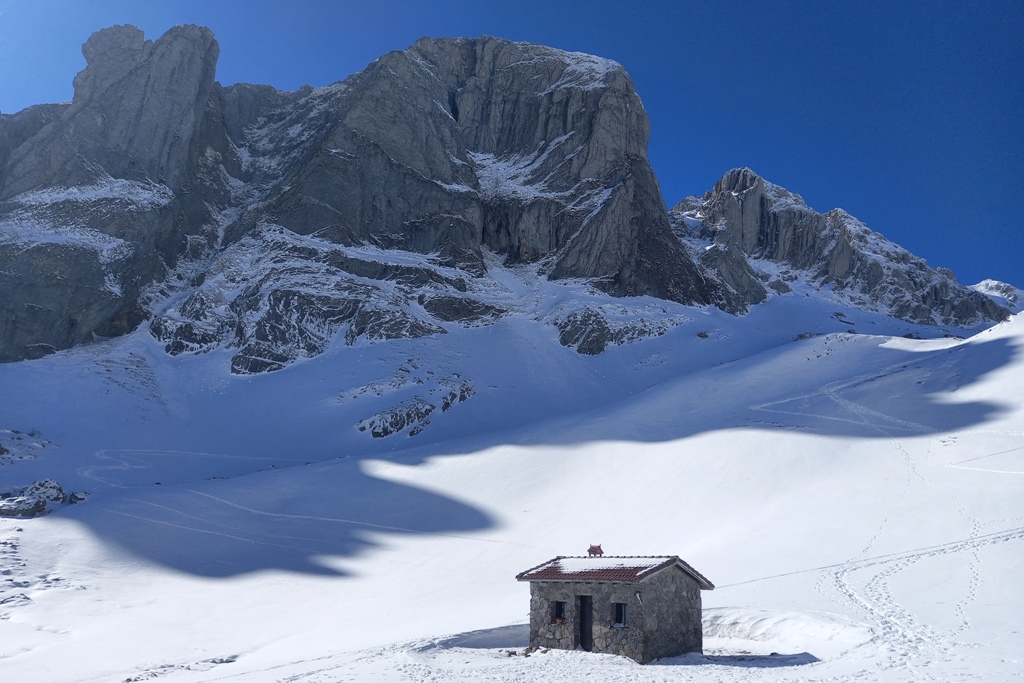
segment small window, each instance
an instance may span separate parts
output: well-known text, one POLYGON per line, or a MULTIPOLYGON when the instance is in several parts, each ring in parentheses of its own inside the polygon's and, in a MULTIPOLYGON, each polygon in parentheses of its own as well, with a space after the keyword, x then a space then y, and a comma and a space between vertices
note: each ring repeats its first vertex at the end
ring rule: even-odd
POLYGON ((552 610, 552 624, 566 624, 566 602, 562 601, 557 601, 553 603, 552 610))
POLYGON ((627 621, 627 603, 613 603, 614 610, 613 625, 615 626, 622 627, 626 625, 627 621))

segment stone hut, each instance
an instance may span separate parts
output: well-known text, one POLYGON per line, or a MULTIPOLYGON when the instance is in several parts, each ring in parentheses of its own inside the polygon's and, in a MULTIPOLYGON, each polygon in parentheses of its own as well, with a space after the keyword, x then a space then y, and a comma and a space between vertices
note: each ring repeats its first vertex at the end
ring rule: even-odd
POLYGON ((710 581, 677 556, 628 557, 605 556, 559 557, 517 575, 517 580, 530 582, 530 648, 574 649, 622 655, 641 663, 691 652, 702 652, 701 591, 715 588, 710 581))

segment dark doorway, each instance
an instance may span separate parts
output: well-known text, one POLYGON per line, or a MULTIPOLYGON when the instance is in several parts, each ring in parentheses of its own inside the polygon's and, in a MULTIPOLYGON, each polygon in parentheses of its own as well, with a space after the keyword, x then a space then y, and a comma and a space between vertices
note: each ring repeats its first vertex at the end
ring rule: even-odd
POLYGON ((578 603, 579 625, 579 644, 582 650, 587 651, 592 651, 593 643, 593 603, 592 596, 579 596, 578 603))

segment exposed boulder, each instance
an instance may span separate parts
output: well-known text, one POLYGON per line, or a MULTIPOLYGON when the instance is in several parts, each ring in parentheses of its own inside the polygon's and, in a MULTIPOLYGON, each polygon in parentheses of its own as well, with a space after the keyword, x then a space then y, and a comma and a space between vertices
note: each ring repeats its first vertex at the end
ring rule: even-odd
POLYGON ((22 496, 12 496, 7 498, 0 498, 0 517, 35 517, 45 512, 47 507, 47 502, 41 498, 22 496))
POLYGON ((440 295, 428 296, 422 293, 418 298, 418 302, 429 314, 438 319, 447 322, 455 322, 462 326, 467 327, 477 326, 492 323, 507 313, 506 309, 463 296, 440 295))
POLYGON ((21 494, 22 496, 38 498, 47 502, 51 502, 62 503, 66 502, 67 495, 63 489, 56 481, 49 479, 39 480, 22 490, 21 494))
POLYGON ((55 481, 50 479, 43 479, 35 482, 29 486, 0 495, 0 517, 34 517, 44 513, 53 505, 74 504, 85 500, 89 494, 84 492, 65 493, 64 489, 55 481))
POLYGON ((581 312, 575 312, 567 316, 559 322, 559 342, 564 346, 573 348, 578 352, 584 355, 597 355, 603 352, 612 340, 612 331, 605 318, 592 309, 587 309, 581 312))
POLYGON ((651 311, 652 315, 648 317, 642 307, 623 310, 608 310, 589 306, 579 310, 556 314, 554 323, 558 331, 559 342, 564 346, 571 348, 584 355, 597 355, 604 352, 610 346, 628 344, 649 337, 660 336, 685 320, 673 317, 664 311, 651 311))

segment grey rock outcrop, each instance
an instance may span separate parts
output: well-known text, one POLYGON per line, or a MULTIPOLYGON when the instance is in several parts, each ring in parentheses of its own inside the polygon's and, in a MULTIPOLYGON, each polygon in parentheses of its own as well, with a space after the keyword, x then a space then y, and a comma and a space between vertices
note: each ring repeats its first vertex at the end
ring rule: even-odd
POLYGON ((53 122, 12 152, 0 197, 7 200, 18 194, 53 186, 87 185, 110 177, 159 182, 174 190, 182 186, 189 171, 188 152, 212 87, 219 48, 209 29, 192 26, 176 26, 155 42, 145 40, 142 31, 132 26, 117 26, 96 32, 82 48, 88 66, 76 77, 73 103, 53 122))
POLYGON ((425 396, 419 395, 363 420, 356 425, 359 431, 369 433, 372 438, 384 438, 407 430, 408 436, 416 436, 423 432, 430 424, 430 417, 439 408, 444 413, 475 395, 476 391, 470 382, 456 378, 449 378, 438 383, 431 393, 425 396))
POLYGON ((142 286, 163 276, 185 250, 188 233, 196 232, 206 212, 202 198, 192 191, 197 170, 194 143, 213 83, 218 47, 209 30, 193 26, 178 26, 154 43, 134 27, 118 26, 95 33, 82 49, 88 64, 75 80, 75 96, 72 104, 33 108, 0 119, 0 305, 0 362, 34 357, 91 340, 96 336, 113 336, 134 329, 146 314, 137 304, 142 286))
POLYGON ((875 233, 840 208, 821 214, 808 207, 801 197, 766 181, 749 169, 735 169, 727 173, 703 198, 689 197, 671 210, 674 227, 702 266, 724 285, 726 298, 752 305, 767 299, 769 290, 786 294, 791 288, 789 283, 801 279, 813 287, 830 291, 853 305, 921 324, 968 326, 1007 319, 1009 311, 982 294, 959 285, 947 269, 931 270, 926 262, 875 233), (769 269, 757 264, 773 264, 769 269))
POLYGON ((968 288, 987 296, 998 304, 1005 307, 1012 312, 1017 313, 1024 309, 1024 291, 1007 283, 995 280, 988 279, 968 288))
POLYGON ((232 373, 249 374, 281 369, 293 361, 319 355, 339 332, 349 346, 361 338, 372 341, 417 337, 446 333, 435 318, 417 313, 411 303, 428 293, 452 296, 467 289, 465 279, 424 266, 381 262, 352 255, 342 246, 314 238, 303 237, 280 227, 250 234, 218 255, 202 272, 199 280, 185 288, 185 297, 164 308, 153 320, 150 330, 171 355, 206 352, 225 344, 238 350, 232 358, 232 373))
POLYGON ((457 323, 463 326, 470 327, 489 324, 499 319, 507 313, 503 308, 489 304, 465 296, 440 295, 428 296, 421 293, 418 298, 419 304, 432 316, 443 321, 457 323))
MULTIPOLYGON (((651 295, 685 303, 724 303, 716 284, 707 285, 670 230, 667 213, 646 154, 650 124, 624 68, 609 60, 493 38, 421 40, 407 50, 387 54, 347 80, 325 88, 283 93, 269 87, 242 84, 223 88, 213 80, 219 47, 208 29, 179 25, 153 43, 134 27, 118 26, 95 33, 83 48, 88 67, 75 78, 75 101, 0 118, 0 361, 34 357, 103 336, 122 334, 154 314, 154 331, 172 350, 186 351, 215 344, 262 345, 251 353, 276 368, 293 353, 277 354, 275 337, 295 337, 283 330, 236 334, 236 328, 185 317, 212 293, 196 284, 189 305, 179 306, 190 282, 200 283, 202 263, 214 262, 244 240, 280 229, 341 245, 370 245, 427 254, 471 277, 484 274, 484 251, 500 253, 507 263, 541 263, 551 278, 586 278, 613 295, 651 295), (169 273, 183 257, 192 265, 169 273), (152 294, 175 289, 170 299, 152 294)), ((301 288, 249 290, 243 299, 277 302, 274 322, 309 329, 294 306, 326 311, 314 325, 322 339, 342 319, 354 318, 351 291, 340 301, 302 298, 301 288)), ((423 307, 445 321, 495 320, 501 313, 434 296, 424 299, 423 307)), ((383 336, 431 333, 435 328, 387 324, 383 336)), ((282 278, 273 275, 259 286, 276 288, 282 278)), ((320 341, 299 344, 310 354, 322 346, 320 341)), ((253 306, 231 300, 237 311, 253 306)), ((370 314, 362 326, 376 325, 370 314)))
POLYGON ((593 308, 587 307, 580 311, 571 312, 556 319, 555 324, 559 333, 559 342, 564 346, 571 348, 584 355, 599 355, 612 345, 622 345, 631 343, 647 337, 660 336, 673 326, 673 322, 664 318, 646 319, 642 316, 632 316, 624 320, 607 315, 593 308))
POLYGON ((465 295, 465 280, 485 275, 484 252, 501 254, 506 265, 541 262, 550 278, 586 278, 615 295, 650 294, 688 303, 706 303, 719 297, 715 287, 708 287, 671 232, 656 181, 646 159, 647 118, 622 67, 606 60, 492 38, 423 40, 405 51, 389 53, 343 83, 284 95, 250 86, 234 86, 214 92, 215 109, 223 113, 226 143, 206 157, 236 180, 225 199, 224 248, 208 275, 236 270, 230 263, 245 262, 251 287, 219 287, 217 278, 206 277, 182 303, 159 306, 151 328, 171 352, 200 351, 225 343, 239 348, 232 371, 245 373, 277 369, 297 358, 318 354, 342 327, 346 342, 444 333, 438 322, 470 326, 493 323, 505 310, 465 295), (385 266, 376 260, 343 257, 341 247, 359 245, 433 255, 431 267, 385 266), (273 258, 252 257, 253 252, 276 254, 273 258), (258 313, 265 322, 253 324, 249 319, 258 313))
POLYGON ((90 495, 85 492, 76 492, 68 495, 57 482, 51 479, 39 480, 28 486, 12 492, 0 494, 0 517, 34 517, 45 513, 51 505, 75 504, 84 501, 90 495))
MULTIPOLYGON (((214 80, 219 47, 208 29, 179 25, 154 42, 129 25, 95 33, 82 49, 88 65, 76 78, 72 103, 40 106, 0 118, 0 362, 33 358, 103 337, 125 334, 149 318, 150 331, 173 355, 231 347, 233 373, 272 371, 324 351, 331 343, 418 337, 496 322, 509 314, 509 300, 488 300, 481 285, 490 267, 521 267, 554 280, 582 279, 611 296, 643 296, 740 312, 788 289, 798 278, 848 294, 850 301, 919 322, 963 325, 1005 317, 1005 310, 882 240, 840 210, 818 215, 795 196, 742 169, 728 173, 704 199, 689 199, 674 211, 676 236, 646 154, 650 123, 629 77, 619 64, 596 57, 494 38, 421 40, 406 50, 388 53, 342 83, 285 93, 268 86, 241 84, 223 87, 214 80), (779 264, 770 276, 758 262, 779 264)), ((565 344, 587 354, 664 331, 664 325, 606 315, 599 306, 546 318, 565 344)))
POLYGON ((650 125, 623 67, 608 60, 492 38, 421 40, 407 50, 386 55, 329 93, 311 93, 310 98, 329 99, 329 110, 315 126, 293 121, 311 141, 303 163, 266 208, 282 226, 301 234, 329 229, 331 238, 342 243, 370 242, 386 247, 445 254, 454 265, 481 268, 481 247, 504 254, 510 263, 550 259, 550 276, 596 278, 601 286, 615 295, 649 294, 689 303, 711 303, 716 293, 703 287, 695 268, 672 238, 658 187, 645 154, 650 125))
POLYGON ((7 498, 0 498, 0 517, 35 517, 45 512, 47 508, 47 502, 40 498, 21 496, 12 496, 7 498))

